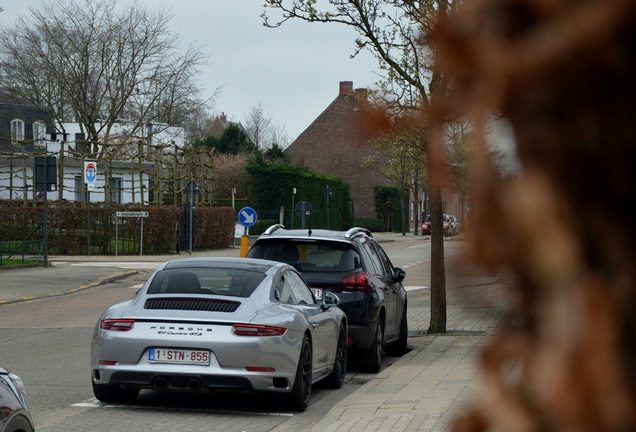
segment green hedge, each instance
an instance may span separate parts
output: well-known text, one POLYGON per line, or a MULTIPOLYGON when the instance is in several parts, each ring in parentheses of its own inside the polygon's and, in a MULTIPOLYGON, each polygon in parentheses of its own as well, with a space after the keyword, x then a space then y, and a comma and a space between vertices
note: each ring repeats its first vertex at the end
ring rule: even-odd
MULTIPOLYGON (((398 189, 392 186, 376 186, 374 189, 374 203, 376 215, 382 228, 377 231, 402 232, 402 205, 400 199, 401 195, 398 189)), ((405 202, 409 202, 407 198, 405 202)))
POLYGON ((270 163, 258 159, 248 162, 247 171, 253 178, 254 208, 261 219, 261 213, 268 216, 262 218, 262 222, 252 229, 249 234, 258 234, 259 229, 266 228, 265 224, 278 223, 278 216, 274 217, 269 216, 273 214, 278 215, 280 207, 284 207, 284 225, 292 228, 292 212, 293 214, 293 228, 299 228, 301 223, 294 210, 299 203, 304 201, 310 203, 313 211, 311 217, 307 222, 313 228, 329 228, 335 230, 342 230, 352 227, 351 208, 351 201, 349 184, 339 177, 329 177, 311 172, 306 167, 292 164, 282 161, 278 161, 270 163), (326 187, 330 188, 332 194, 327 204, 326 187), (296 188, 296 195, 292 193, 296 188))
MULTIPOLYGON (((179 239, 178 226, 183 225, 184 211, 180 208, 125 205, 108 207, 98 204, 90 206, 90 254, 114 255, 116 244, 118 255, 139 254, 142 233, 141 228, 141 218, 115 218, 116 211, 147 211, 149 216, 143 219, 143 254, 164 254, 176 252, 179 239)), ((88 227, 88 210, 85 204, 77 203, 60 204, 51 201, 47 209, 48 245, 49 254, 86 254, 89 246, 88 227)), ((198 207, 194 212, 195 226, 193 244, 195 250, 224 248, 232 245, 236 216, 232 207, 198 207)), ((0 237, 3 242, 17 242, 43 240, 43 203, 36 203, 26 206, 0 203, 0 237)))

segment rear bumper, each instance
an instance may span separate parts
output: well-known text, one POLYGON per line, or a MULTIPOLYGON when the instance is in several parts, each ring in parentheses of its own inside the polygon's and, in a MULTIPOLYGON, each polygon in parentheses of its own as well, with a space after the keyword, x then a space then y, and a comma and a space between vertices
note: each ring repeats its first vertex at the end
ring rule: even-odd
POLYGON ((153 388, 159 379, 163 379, 170 387, 179 388, 187 388, 192 385, 192 380, 199 382, 202 388, 213 390, 220 390, 224 389, 231 390, 254 390, 254 388, 249 380, 243 377, 229 376, 225 376, 221 375, 215 376, 195 374, 180 374, 174 373, 166 374, 162 374, 150 372, 130 372, 120 371, 112 374, 110 378, 110 384, 115 384, 147 388, 153 388))
POLYGON ((204 374, 193 372, 174 372, 166 370, 162 371, 109 370, 103 368, 93 369, 93 381, 97 384, 108 384, 143 389, 167 390, 172 389, 183 389, 195 391, 209 390, 214 391, 246 391, 289 392, 293 386, 294 376, 282 373, 262 373, 246 372, 242 375, 221 374, 204 374))
POLYGON ((374 340, 375 335, 369 326, 351 325, 348 326, 348 334, 350 339, 350 343, 349 348, 354 350, 356 349, 365 350, 369 348, 372 344, 374 340))
POLYGON ((338 306, 346 313, 348 324, 349 348, 354 349, 367 350, 372 344, 375 337, 375 330, 377 323, 380 308, 378 304, 373 302, 370 297, 361 292, 349 293, 345 293, 333 290, 333 292, 341 298, 341 302, 338 306))

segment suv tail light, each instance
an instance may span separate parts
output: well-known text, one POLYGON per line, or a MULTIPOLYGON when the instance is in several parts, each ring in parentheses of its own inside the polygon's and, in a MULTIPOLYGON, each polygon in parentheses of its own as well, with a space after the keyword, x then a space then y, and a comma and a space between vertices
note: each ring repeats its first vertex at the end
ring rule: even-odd
POLYGON ((359 272, 352 273, 348 275, 340 281, 339 286, 340 290, 358 290, 371 291, 368 278, 364 271, 357 271, 359 272))

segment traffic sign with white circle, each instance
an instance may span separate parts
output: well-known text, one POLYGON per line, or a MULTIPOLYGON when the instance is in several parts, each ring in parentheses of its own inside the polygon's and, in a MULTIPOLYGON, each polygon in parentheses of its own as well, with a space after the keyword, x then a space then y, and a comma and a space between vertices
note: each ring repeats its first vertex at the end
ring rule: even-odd
POLYGON ((97 172, 97 167, 95 162, 84 162, 84 169, 85 183, 88 184, 95 184, 97 172))

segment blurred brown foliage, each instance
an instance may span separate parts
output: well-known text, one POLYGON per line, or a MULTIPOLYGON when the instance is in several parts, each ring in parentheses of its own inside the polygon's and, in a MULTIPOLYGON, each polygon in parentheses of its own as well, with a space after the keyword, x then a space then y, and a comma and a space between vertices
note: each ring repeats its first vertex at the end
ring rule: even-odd
POLYGON ((636 0, 481 0, 467 1, 453 17, 441 21, 431 40, 437 46, 438 65, 452 82, 455 92, 436 108, 446 113, 464 109, 470 114, 481 142, 481 151, 476 154, 469 226, 478 227, 467 234, 471 261, 490 269, 510 269, 515 279, 510 289, 516 301, 501 329, 481 355, 483 382, 477 402, 453 424, 454 431, 636 431, 636 232, 634 208, 636 172, 636 0), (512 125, 521 169, 516 175, 504 177, 488 165, 484 149, 484 122, 491 114, 507 118, 512 125))

